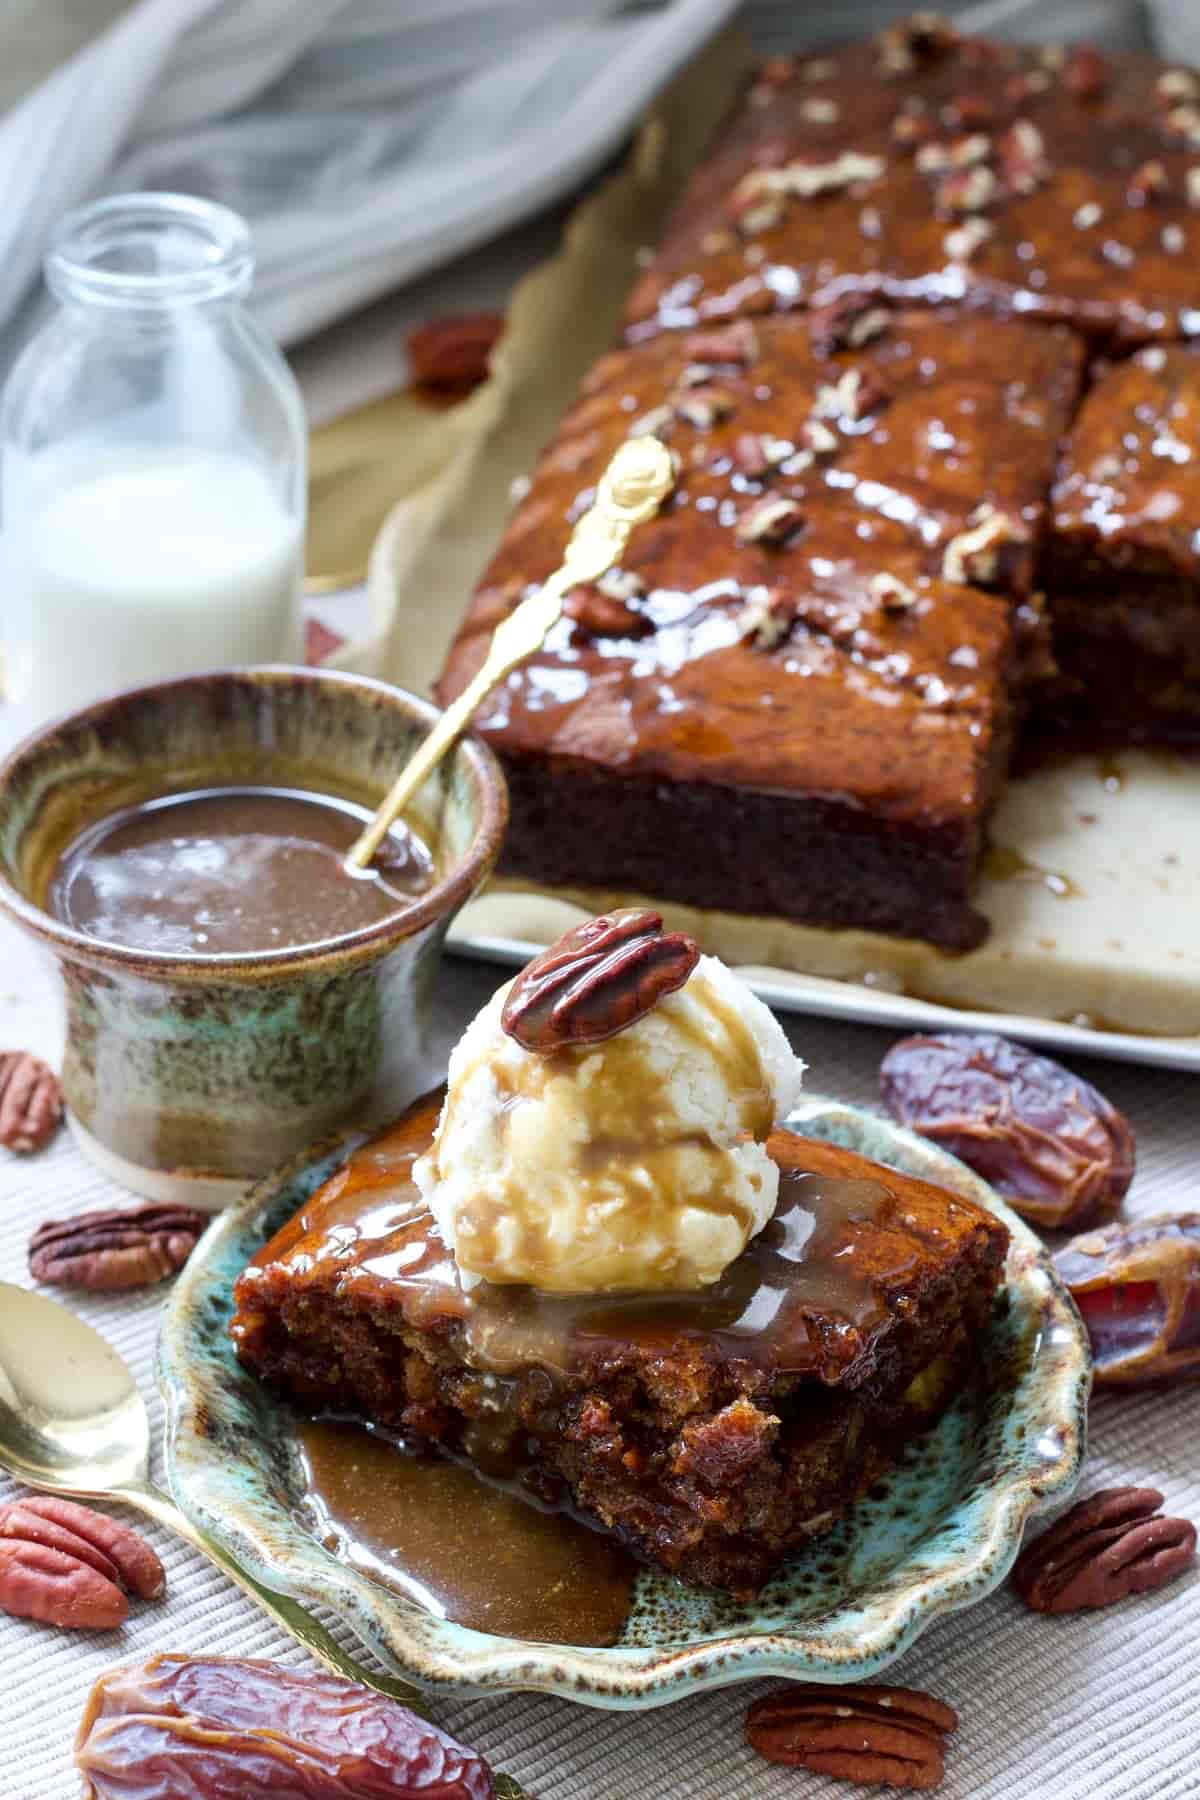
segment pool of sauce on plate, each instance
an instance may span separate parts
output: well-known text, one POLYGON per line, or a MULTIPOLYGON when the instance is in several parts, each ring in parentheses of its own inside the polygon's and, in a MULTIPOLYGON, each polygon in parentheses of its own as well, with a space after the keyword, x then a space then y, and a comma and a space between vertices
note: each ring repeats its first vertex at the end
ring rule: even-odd
POLYGON ((378 1433, 351 1422, 316 1419, 301 1427, 300 1443, 306 1491, 302 1506, 319 1540, 339 1558, 365 1574, 412 1597, 433 1612, 473 1629, 532 1641, 608 1646, 618 1639, 630 1606, 636 1564, 618 1545, 563 1513, 545 1511, 445 1458, 413 1455, 378 1433))
POLYGON ((361 874, 348 872, 343 859, 370 816, 364 808, 339 798, 284 788, 245 785, 216 787, 159 797, 119 811, 88 828, 64 853, 50 882, 48 909, 66 924, 92 939, 152 952, 219 956, 270 951, 315 943, 375 924, 407 906, 434 883, 433 859, 426 845, 402 823, 394 827, 371 868, 361 874))

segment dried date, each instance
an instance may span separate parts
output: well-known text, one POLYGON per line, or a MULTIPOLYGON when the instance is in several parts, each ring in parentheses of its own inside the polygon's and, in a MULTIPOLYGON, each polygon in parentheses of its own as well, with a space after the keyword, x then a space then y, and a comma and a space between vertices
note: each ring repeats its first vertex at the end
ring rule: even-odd
POLYGON ((1126 1193, 1135 1171, 1135 1138, 1128 1121, 1094 1087, 1051 1060, 991 1033, 949 1033, 901 1039, 887 1054, 881 1068, 881 1094, 887 1109, 903 1124, 955 1154, 1005 1196, 1024 1217, 1048 1228, 1082 1225, 1116 1204, 1126 1193))
POLYGON ((1156 1216, 1117 1224, 1073 1238, 1055 1258, 1057 1269, 1070 1290, 1091 1338, 1097 1384, 1130 1386, 1200 1376, 1200 1213, 1156 1216))
POLYGON ((76 1740, 75 1758, 84 1780, 85 1800, 166 1800, 167 1796, 220 1800, 236 1795, 269 1794, 273 1800, 491 1800, 498 1790, 485 1760, 392 1700, 329 1673, 286 1670, 266 1661, 217 1658, 196 1659, 169 1654, 106 1672, 92 1689, 76 1740))

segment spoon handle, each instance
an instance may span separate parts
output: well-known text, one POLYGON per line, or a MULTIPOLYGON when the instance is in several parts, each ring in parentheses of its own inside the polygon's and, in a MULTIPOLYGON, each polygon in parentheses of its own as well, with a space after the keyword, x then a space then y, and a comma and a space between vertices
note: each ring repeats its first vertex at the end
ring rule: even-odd
MULTIPOLYGON (((115 1490, 111 1497, 121 1499, 153 1518, 204 1554, 279 1624, 306 1647, 315 1658, 339 1676, 372 1688, 425 1719, 430 1717, 425 1695, 410 1683, 374 1671, 359 1663, 302 1604, 256 1581, 221 1544, 198 1527, 162 1490, 149 1481, 115 1490)), ((495 1771, 495 1800, 532 1800, 514 1777, 503 1772, 495 1771)))
POLYGON ((485 661, 469 685, 447 709, 401 773, 375 815, 348 852, 345 860, 350 869, 367 867, 400 814, 495 687, 541 644, 561 614, 564 597, 574 585, 596 580, 620 558, 635 527, 652 517, 675 481, 669 450, 653 436, 630 438, 618 449, 598 485, 594 504, 577 520, 560 566, 495 629, 485 661))
POLYGON ((424 1717, 429 1717, 425 1696, 410 1683, 369 1670, 344 1649, 327 1629, 298 1602, 256 1581, 219 1542, 197 1527, 162 1490, 149 1483, 122 1488, 118 1495, 197 1548, 333 1672, 378 1691, 424 1717))

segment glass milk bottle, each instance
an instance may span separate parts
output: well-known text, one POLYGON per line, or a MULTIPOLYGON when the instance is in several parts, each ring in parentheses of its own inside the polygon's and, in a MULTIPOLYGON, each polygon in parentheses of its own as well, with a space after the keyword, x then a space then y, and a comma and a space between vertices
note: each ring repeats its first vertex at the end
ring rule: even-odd
POLYGON ((19 724, 27 728, 118 689, 226 665, 302 660, 301 586, 306 486, 306 433, 300 394, 284 359, 241 306, 254 272, 251 242, 245 222, 223 206, 179 195, 147 193, 103 199, 65 218, 45 259, 47 282, 59 309, 19 358, 9 381, 0 415, 0 620, 6 691, 19 724))

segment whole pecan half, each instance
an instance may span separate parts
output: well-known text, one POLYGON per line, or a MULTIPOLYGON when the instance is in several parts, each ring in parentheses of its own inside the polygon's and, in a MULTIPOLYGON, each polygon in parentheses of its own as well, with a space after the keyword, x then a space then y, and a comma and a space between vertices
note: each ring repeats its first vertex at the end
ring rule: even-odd
POLYGON ((684 985, 701 955, 695 941, 681 933, 664 933, 662 916, 651 909, 627 908, 598 916, 568 932, 524 969, 511 986, 501 1014, 503 1029, 528 1051, 548 1055, 567 1047, 599 1042, 617 1034, 651 1011, 660 998, 684 985))
POLYGON ((1175 1215, 1160 1215, 1116 1224, 1075 1237, 1054 1259, 1090 1332, 1097 1383, 1131 1385, 1200 1376, 1200 1212, 1175 1215))
POLYGON ((411 329, 406 335, 406 344, 413 381, 419 385, 465 392, 482 383, 488 376, 490 354, 504 328, 504 315, 488 312, 442 317, 411 329))
POLYGON ((69 1629, 113 1629, 128 1617, 128 1602, 119 1587, 99 1570, 79 1558, 39 1542, 14 1537, 0 1539, 0 1610, 14 1617, 26 1618, 69 1629))
POLYGON ((111 1517, 67 1499, 49 1495, 30 1495, 0 1508, 0 1537, 38 1543, 80 1559, 138 1598, 156 1599, 164 1592, 165 1575, 161 1561, 149 1543, 140 1534, 111 1517))
POLYGON ((1012 1572, 1012 1582, 1024 1604, 1035 1612, 1056 1613, 1102 1608, 1127 1596, 1157 1589, 1181 1574, 1194 1557, 1197 1533, 1190 1521, 1165 1517, 1158 1511, 1164 1496, 1153 1488, 1120 1488, 1099 1491, 1077 1504, 1022 1551, 1012 1572))
POLYGON ((26 1051, 0 1051, 0 1146, 21 1154, 31 1153, 44 1148, 60 1125, 63 1109, 62 1089, 58 1078, 45 1062, 26 1051))
POLYGON ((156 1283, 181 1269, 210 1220, 207 1214, 189 1207, 150 1203, 137 1208, 92 1211, 66 1220, 44 1222, 35 1232, 29 1246, 29 1267, 37 1281, 100 1292, 129 1289, 156 1283))
POLYGON ((936 1788, 944 1777, 945 1738, 957 1728, 958 1716, 952 1708, 924 1692, 897 1687, 862 1684, 830 1686, 799 1682, 755 1702, 747 1713, 746 1736, 751 1746, 769 1761, 799 1766, 854 1782, 924 1790, 936 1788))

